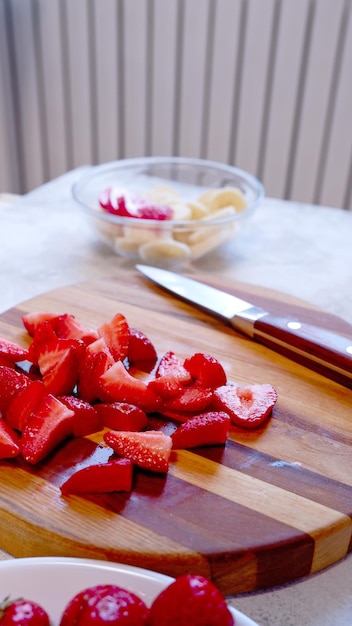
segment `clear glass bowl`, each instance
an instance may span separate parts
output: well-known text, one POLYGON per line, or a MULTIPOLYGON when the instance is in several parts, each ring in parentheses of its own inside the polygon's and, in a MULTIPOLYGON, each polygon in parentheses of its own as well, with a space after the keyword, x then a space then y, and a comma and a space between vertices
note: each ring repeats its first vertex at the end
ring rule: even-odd
POLYGON ((212 161, 174 157, 147 157, 122 160, 93 167, 90 172, 75 183, 72 189, 73 197, 83 209, 99 235, 117 254, 135 261, 162 266, 175 266, 199 259, 236 236, 241 226, 252 214, 264 197, 264 189, 260 181, 250 174, 237 168, 212 161), (135 194, 145 204, 155 206, 166 206, 172 209, 172 219, 154 219, 119 215, 103 209, 100 205, 99 197, 107 189, 114 189, 115 200, 119 194, 135 194))

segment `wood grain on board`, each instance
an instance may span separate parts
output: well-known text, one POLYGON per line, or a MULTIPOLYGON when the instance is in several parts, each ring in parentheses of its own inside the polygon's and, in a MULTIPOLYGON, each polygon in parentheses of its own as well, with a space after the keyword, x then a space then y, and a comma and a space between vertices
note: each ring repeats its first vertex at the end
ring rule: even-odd
MULTIPOLYGON (((80 321, 94 328, 118 312, 123 313, 131 325, 144 331, 153 342, 160 356, 170 349, 183 358, 203 350, 219 359, 225 368, 229 379, 243 384, 270 382, 278 391, 278 402, 268 423, 254 432, 234 428, 226 445, 176 452, 167 476, 136 472, 133 492, 84 497, 61 497, 60 486, 74 464, 92 459, 102 459, 108 452, 98 444, 101 434, 89 438, 70 440, 42 463, 33 467, 20 460, 0 462, 0 532, 2 549, 17 557, 58 555, 105 559, 148 568, 173 576, 188 572, 198 572, 210 577, 227 594, 271 587, 316 572, 341 559, 352 549, 352 391, 238 334, 215 318, 171 296, 134 272, 125 272, 99 281, 68 286, 39 296, 0 315, 0 335, 27 345, 28 340, 20 318, 25 312, 39 310, 75 314, 80 321)), ((352 326, 339 318, 282 294, 253 286, 217 280, 217 285, 268 309, 277 316, 288 312, 307 321, 352 337, 352 326)), ((214 283, 214 278, 204 276, 202 280, 214 283)))

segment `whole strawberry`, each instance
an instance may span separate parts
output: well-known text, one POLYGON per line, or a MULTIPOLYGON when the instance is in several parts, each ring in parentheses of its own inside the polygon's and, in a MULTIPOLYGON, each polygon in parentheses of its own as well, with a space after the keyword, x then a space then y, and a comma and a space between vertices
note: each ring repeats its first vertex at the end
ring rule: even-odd
POLYGON ((90 587, 80 592, 73 597, 66 607, 61 617, 60 626, 99 626, 108 624, 110 626, 118 625, 121 626, 145 626, 147 622, 148 609, 143 601, 137 596, 131 592, 115 585, 111 585, 107 584, 90 587))
POLYGON ((234 626, 234 620, 227 606, 224 596, 211 581, 199 575, 184 575, 179 577, 157 596, 151 607, 147 624, 153 626, 234 626))
POLYGON ((32 601, 20 598, 12 601, 6 598, 0 607, 0 622, 1 626, 50 626, 50 622, 49 617, 45 610, 38 604, 32 601))

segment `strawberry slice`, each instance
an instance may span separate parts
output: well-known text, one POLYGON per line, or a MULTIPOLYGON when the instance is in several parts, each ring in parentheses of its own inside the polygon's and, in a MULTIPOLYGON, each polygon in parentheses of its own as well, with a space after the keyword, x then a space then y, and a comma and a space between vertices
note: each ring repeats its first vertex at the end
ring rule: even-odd
POLYGON ((78 470, 67 479, 60 487, 62 494, 101 493, 106 493, 118 491, 131 491, 132 486, 133 466, 131 460, 123 458, 110 460, 104 463, 88 466, 78 470))
POLYGON ((141 331, 135 328, 130 328, 130 335, 127 358, 129 363, 142 371, 149 372, 153 369, 157 361, 157 353, 155 347, 147 336, 141 331))
POLYGON ((13 360, 2 355, 0 355, 0 366, 4 366, 8 367, 13 368, 14 366, 13 360))
POLYGON ((34 380, 14 397, 7 410, 5 416, 6 422, 13 428, 21 432, 22 432, 32 412, 38 405, 41 400, 47 393, 44 383, 40 380, 34 380))
POLYGON ((270 415, 277 400, 277 394, 274 388, 269 384, 254 384, 243 387, 243 386, 232 384, 217 388, 214 393, 217 407, 229 414, 233 424, 248 429, 252 429, 261 425, 270 415))
POLYGON ((78 395, 84 400, 91 403, 99 399, 100 387, 100 378, 115 362, 103 338, 101 338, 87 346, 81 357, 79 365, 78 384, 78 395))
POLYGON ((161 431, 152 431, 140 432, 114 431, 109 431, 104 434, 104 441, 120 456, 131 459, 134 464, 142 468, 157 472, 164 473, 168 471, 172 445, 172 438, 161 431))
POLYGON ((46 321, 41 323, 37 329, 29 349, 30 360, 34 363, 38 365, 44 383, 48 393, 55 395, 61 395, 70 394, 77 383, 79 367, 79 353, 84 344, 75 340, 58 338, 49 322, 46 321))
POLYGON ((127 357, 130 335, 130 329, 125 316, 118 312, 111 320, 102 324, 98 329, 98 335, 104 339, 112 355, 115 360, 123 360, 127 357))
POLYGON ((11 367, 0 365, 0 412, 4 417, 10 404, 15 396, 19 394, 22 390, 30 384, 30 379, 26 374, 18 372, 11 367))
POLYGON ((95 404, 95 409, 104 427, 115 430, 130 431, 141 431, 147 427, 148 423, 148 419, 146 413, 137 406, 123 402, 114 402, 110 403, 95 404))
POLYGON ((178 380, 182 384, 188 384, 192 382, 192 377, 189 372, 185 368, 181 360, 174 352, 170 351, 163 355, 159 363, 155 374, 156 378, 167 375, 168 376, 172 376, 178 380))
POLYGON ((157 205, 148 200, 121 188, 117 187, 103 189, 99 197, 99 203, 102 209, 108 212, 119 216, 146 219, 161 220, 168 220, 173 218, 174 211, 170 206, 162 205, 157 205))
POLYGON ((213 400, 213 390, 201 387, 195 383, 194 385, 184 388, 181 394, 177 396, 164 401, 164 403, 160 411, 163 412, 163 409, 182 412, 202 411, 208 407, 213 400))
POLYGON ((21 450, 20 445, 20 441, 19 437, 15 431, 2 419, 0 419, 0 459, 12 458, 19 455, 21 450))
POLYGON ((58 337, 65 339, 77 339, 83 341, 83 343, 87 345, 98 339, 98 335, 97 331, 87 328, 76 319, 74 315, 68 314, 63 314, 55 319, 53 323, 53 327, 58 337))
POLYGON ((192 448, 200 446, 225 444, 229 435, 230 427, 230 417, 226 412, 207 412, 188 419, 185 423, 181 424, 171 436, 173 445, 173 448, 183 449, 184 448, 192 448))
POLYGON ((147 413, 155 411, 160 404, 160 399, 143 381, 132 376, 126 369, 124 365, 121 361, 116 361, 100 378, 100 399, 104 402, 124 402, 135 405, 147 413))
POLYGON ((54 320, 58 317, 57 314, 41 311, 36 312, 30 312, 22 316, 22 322, 28 333, 33 338, 37 329, 41 323, 46 322, 50 322, 54 320))
POLYGON ((67 407, 72 410, 74 414, 72 422, 72 429, 74 437, 83 437, 93 433, 99 432, 103 426, 99 415, 95 408, 90 403, 72 395, 59 396, 59 400, 67 407))
POLYGON ((200 353, 196 353, 192 356, 184 361, 184 367, 198 383, 204 387, 213 389, 225 385, 227 381, 227 377, 224 368, 218 360, 209 354, 200 353))
POLYGON ((28 349, 24 348, 16 343, 8 340, 0 336, 0 356, 9 360, 13 364, 19 361, 22 361, 28 359, 28 349))
POLYGON ((74 412, 52 395, 48 393, 41 401, 37 407, 32 413, 29 418, 22 434, 21 443, 21 452, 24 459, 31 464, 35 464, 41 461, 45 458, 60 444, 72 434, 72 424, 74 416, 74 412))
POLYGON ((185 386, 180 382, 178 378, 171 374, 165 374, 149 381, 148 386, 151 390, 162 398, 166 399, 181 395, 185 388, 185 386))

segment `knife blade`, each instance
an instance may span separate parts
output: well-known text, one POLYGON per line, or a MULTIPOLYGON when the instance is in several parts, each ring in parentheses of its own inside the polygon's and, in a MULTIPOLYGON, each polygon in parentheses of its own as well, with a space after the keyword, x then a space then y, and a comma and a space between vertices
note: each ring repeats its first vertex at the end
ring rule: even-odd
POLYGON ((198 281, 162 268, 138 264, 135 268, 150 280, 179 297, 219 317, 229 324, 237 331, 289 358, 347 387, 352 389, 352 339, 327 330, 319 326, 309 324, 301 320, 289 317, 278 317, 259 307, 228 293, 198 281))

